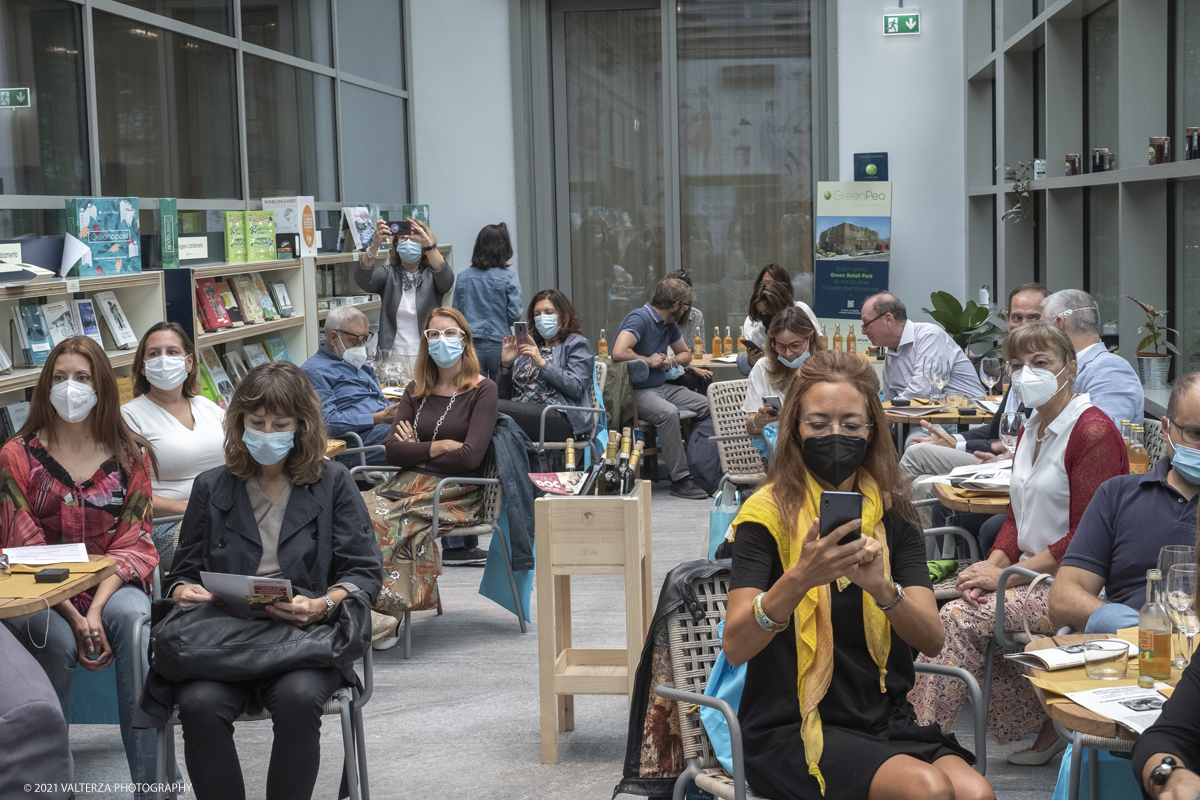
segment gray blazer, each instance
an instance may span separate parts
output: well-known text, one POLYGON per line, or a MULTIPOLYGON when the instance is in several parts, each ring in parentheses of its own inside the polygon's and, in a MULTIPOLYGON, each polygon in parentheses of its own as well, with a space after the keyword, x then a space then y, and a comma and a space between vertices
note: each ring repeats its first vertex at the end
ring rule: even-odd
POLYGON ((68 795, 68 785, 73 779, 73 760, 68 741, 68 730, 59 701, 42 667, 4 626, 0 624, 0 675, 5 676, 0 685, 0 797, 11 798, 34 796, 64 800, 68 795), (29 794, 30 784, 49 784, 52 788, 49 792, 29 794))
MULTIPOLYGON (((402 295, 402 267, 386 264, 369 269, 362 267, 361 259, 355 263, 355 282, 364 291, 381 295, 381 306, 378 348, 386 350, 392 349, 396 333, 396 311, 402 295)), ((433 308, 442 305, 444 295, 452 288, 454 281, 454 272, 449 262, 445 262, 442 269, 436 272, 423 263, 418 272, 423 278, 416 290, 418 325, 422 323, 433 308)))
MULTIPOLYGON (((579 333, 572 333, 552 348, 551 355, 542 371, 542 377, 560 396, 557 404, 591 407, 594 365, 595 358, 589 341, 579 333)), ((572 428, 577 433, 591 430, 596 420, 595 415, 578 412, 565 412, 571 422, 572 428)), ((511 370, 506 372, 502 370, 498 384, 500 399, 511 399, 514 391, 511 370)))

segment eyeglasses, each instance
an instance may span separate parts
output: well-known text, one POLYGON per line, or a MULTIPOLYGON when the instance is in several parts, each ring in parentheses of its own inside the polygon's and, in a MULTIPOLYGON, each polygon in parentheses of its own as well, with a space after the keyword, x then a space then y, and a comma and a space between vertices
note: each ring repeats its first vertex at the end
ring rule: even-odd
POLYGON ((789 353, 798 353, 802 352, 807 348, 808 342, 803 340, 788 344, 782 344, 773 340, 772 347, 776 353, 782 354, 789 353))
POLYGON ((356 347, 364 345, 368 340, 371 334, 356 335, 340 329, 334 329, 338 332, 344 343, 352 347, 356 347))
POLYGON ((443 337, 451 341, 458 341, 466 338, 466 332, 459 328, 455 327, 452 327, 441 330, 435 329, 428 329, 424 331, 424 335, 427 341, 434 342, 443 337))
POLYGON ((1200 426, 1181 426, 1175 420, 1168 418, 1169 423, 1180 432, 1182 443, 1189 446, 1200 447, 1200 426))
POLYGON ((865 437, 868 429, 874 427, 873 423, 848 422, 840 423, 834 423, 817 420, 805 420, 801 423, 807 426, 816 437, 824 436, 831 433, 835 427, 838 432, 851 436, 865 437))
POLYGON ((884 315, 879 315, 869 320, 864 320, 860 319, 860 330, 864 330, 875 321, 879 320, 887 314, 882 314, 884 315))

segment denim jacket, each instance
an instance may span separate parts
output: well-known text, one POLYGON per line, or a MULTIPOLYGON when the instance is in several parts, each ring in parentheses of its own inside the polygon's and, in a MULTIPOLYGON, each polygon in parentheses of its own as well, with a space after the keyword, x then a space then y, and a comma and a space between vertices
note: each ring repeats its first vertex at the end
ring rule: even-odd
MULTIPOLYGON (((592 381, 595 359, 589 341, 579 333, 573 333, 553 346, 551 355, 540 373, 546 384, 558 394, 556 404, 592 407, 592 381)), ((571 423, 573 431, 577 433, 591 431, 597 419, 593 414, 578 412, 565 412, 571 423)), ((512 375, 512 368, 501 371, 498 383, 500 399, 515 399, 512 375)), ((513 367, 519 362, 528 356, 519 356, 513 367)))
POLYGON ((510 333, 510 325, 524 316, 520 283, 514 267, 483 269, 471 266, 458 275, 452 302, 453 307, 463 313, 471 327, 473 338, 499 342, 510 333))

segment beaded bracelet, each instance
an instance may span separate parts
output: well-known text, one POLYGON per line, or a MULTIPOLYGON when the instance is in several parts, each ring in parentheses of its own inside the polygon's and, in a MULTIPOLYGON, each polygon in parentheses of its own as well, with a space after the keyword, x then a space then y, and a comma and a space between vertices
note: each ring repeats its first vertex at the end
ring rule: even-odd
POLYGON ((753 602, 754 613, 756 621, 761 627, 769 631, 777 633, 786 629, 790 623, 790 618, 782 623, 775 622, 768 617, 762 609, 761 600, 765 593, 764 591, 756 596, 753 602))

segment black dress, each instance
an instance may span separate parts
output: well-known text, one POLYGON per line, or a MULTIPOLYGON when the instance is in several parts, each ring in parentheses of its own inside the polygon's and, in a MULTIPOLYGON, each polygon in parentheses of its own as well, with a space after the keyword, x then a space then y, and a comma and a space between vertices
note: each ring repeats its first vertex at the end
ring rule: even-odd
MULTIPOLYGON (((864 592, 854 583, 841 592, 831 583, 831 618, 835 642, 833 671, 828 691, 817 707, 822 721, 824 745, 819 767, 826 784, 825 798, 866 798, 876 771, 891 757, 905 754, 931 763, 942 756, 959 755, 972 765, 975 757, 935 726, 919 726, 907 697, 914 684, 912 649, 892 630, 885 693, 879 692, 879 671, 867 647, 863 622, 864 592)), ((778 800, 823 800, 817 780, 809 774, 801 734, 801 716, 797 690, 797 657, 794 626, 775 636, 749 663, 738 715, 742 729, 747 781, 756 793, 778 800)), ((731 587, 768 590, 784 572, 775 541, 765 526, 755 523, 739 525, 733 549, 731 587)), ((889 510, 884 517, 893 580, 904 587, 930 587, 923 538, 914 527, 889 510)))

